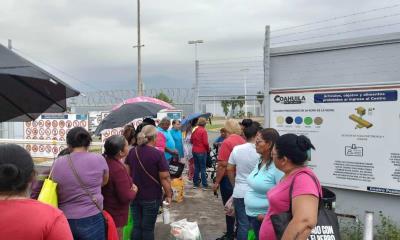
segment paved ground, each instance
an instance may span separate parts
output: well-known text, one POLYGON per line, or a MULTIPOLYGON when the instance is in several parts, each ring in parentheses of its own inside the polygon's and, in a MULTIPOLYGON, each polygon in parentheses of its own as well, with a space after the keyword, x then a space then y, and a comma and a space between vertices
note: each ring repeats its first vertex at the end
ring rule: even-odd
MULTIPOLYGON (((211 189, 207 191, 203 191, 202 189, 193 189, 193 184, 185 179, 185 197, 183 202, 179 203, 173 203, 171 210, 171 222, 180 220, 185 218, 189 221, 195 221, 198 223, 203 239, 204 240, 214 240, 222 235, 226 229, 225 224, 225 217, 221 197, 216 198, 211 189)), ((158 218, 156 226, 156 240, 169 240, 170 238, 169 231, 170 233, 170 226, 162 223, 162 214, 158 218)), ((215 138, 219 135, 219 132, 209 132, 209 142, 212 143, 215 138)), ((209 178, 209 186, 213 186, 209 178)))
MULTIPOLYGON (((204 240, 213 240, 221 236, 225 229, 225 220, 222 203, 220 196, 216 198, 211 190, 204 191, 201 189, 192 189, 192 184, 188 182, 185 186, 185 198, 183 202, 179 203, 173 203, 170 211, 171 213, 171 222, 180 220, 186 217, 188 221, 195 221, 198 223, 202 236, 204 240)), ((159 215, 156 226, 156 240, 166 240, 170 239, 170 226, 162 223, 162 215, 159 215)))

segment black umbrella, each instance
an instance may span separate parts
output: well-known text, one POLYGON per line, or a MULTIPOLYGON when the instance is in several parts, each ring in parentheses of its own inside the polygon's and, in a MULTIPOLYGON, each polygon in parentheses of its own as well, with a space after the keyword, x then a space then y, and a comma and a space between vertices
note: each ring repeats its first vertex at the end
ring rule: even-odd
POLYGON ((60 113, 66 111, 66 98, 79 95, 79 92, 66 84, 56 77, 18 55, 12 51, 0 44, 0 122, 7 121, 31 121, 35 119, 42 113, 60 113))
POLYGON ((157 113, 161 110, 167 108, 161 105, 149 102, 136 102, 138 103, 125 104, 110 113, 99 125, 95 130, 95 134, 98 135, 105 129, 110 129, 124 126, 133 120, 137 118, 148 117, 156 117, 157 113))

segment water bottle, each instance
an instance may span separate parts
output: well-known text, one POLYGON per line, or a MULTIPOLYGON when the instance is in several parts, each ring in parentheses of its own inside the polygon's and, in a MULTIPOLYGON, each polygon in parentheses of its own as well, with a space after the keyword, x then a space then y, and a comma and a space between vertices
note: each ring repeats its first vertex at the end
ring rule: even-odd
POLYGON ((170 222, 170 218, 169 203, 165 201, 163 201, 163 223, 165 224, 169 224, 170 222))

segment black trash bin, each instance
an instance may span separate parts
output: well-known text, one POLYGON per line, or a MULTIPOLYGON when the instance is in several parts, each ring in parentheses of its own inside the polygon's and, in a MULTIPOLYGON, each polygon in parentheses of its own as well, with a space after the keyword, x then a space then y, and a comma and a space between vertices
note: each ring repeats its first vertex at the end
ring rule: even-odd
POLYGON ((324 206, 326 209, 333 210, 334 212, 335 208, 336 198, 336 194, 330 190, 325 187, 322 187, 323 196, 322 199, 324 206))

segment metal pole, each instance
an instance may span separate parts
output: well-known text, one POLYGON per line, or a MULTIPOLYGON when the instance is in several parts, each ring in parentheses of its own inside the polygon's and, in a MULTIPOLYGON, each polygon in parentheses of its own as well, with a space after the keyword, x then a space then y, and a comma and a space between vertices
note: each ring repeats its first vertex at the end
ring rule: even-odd
POLYGON ((269 116, 270 110, 270 62, 270 27, 268 24, 265 29, 265 33, 264 52, 264 102, 264 128, 266 128, 270 126, 270 120, 269 116))
POLYGON ((199 69, 199 62, 196 58, 195 63, 195 112, 199 112, 201 111, 200 107, 199 94, 199 77, 198 79, 199 73, 198 75, 199 69))
POLYGON ((244 83, 244 92, 245 90, 244 97, 244 103, 245 113, 245 117, 247 117, 247 100, 246 102, 247 96, 247 71, 245 72, 244 83))
POLYGON ((137 75, 137 90, 138 96, 142 96, 143 94, 142 82, 141 75, 141 45, 140 26, 140 0, 137 0, 137 27, 138 39, 137 44, 138 52, 138 56, 137 75))
POLYGON ((365 214, 365 223, 363 240, 373 240, 373 217, 374 213, 372 212, 366 211, 365 214))

